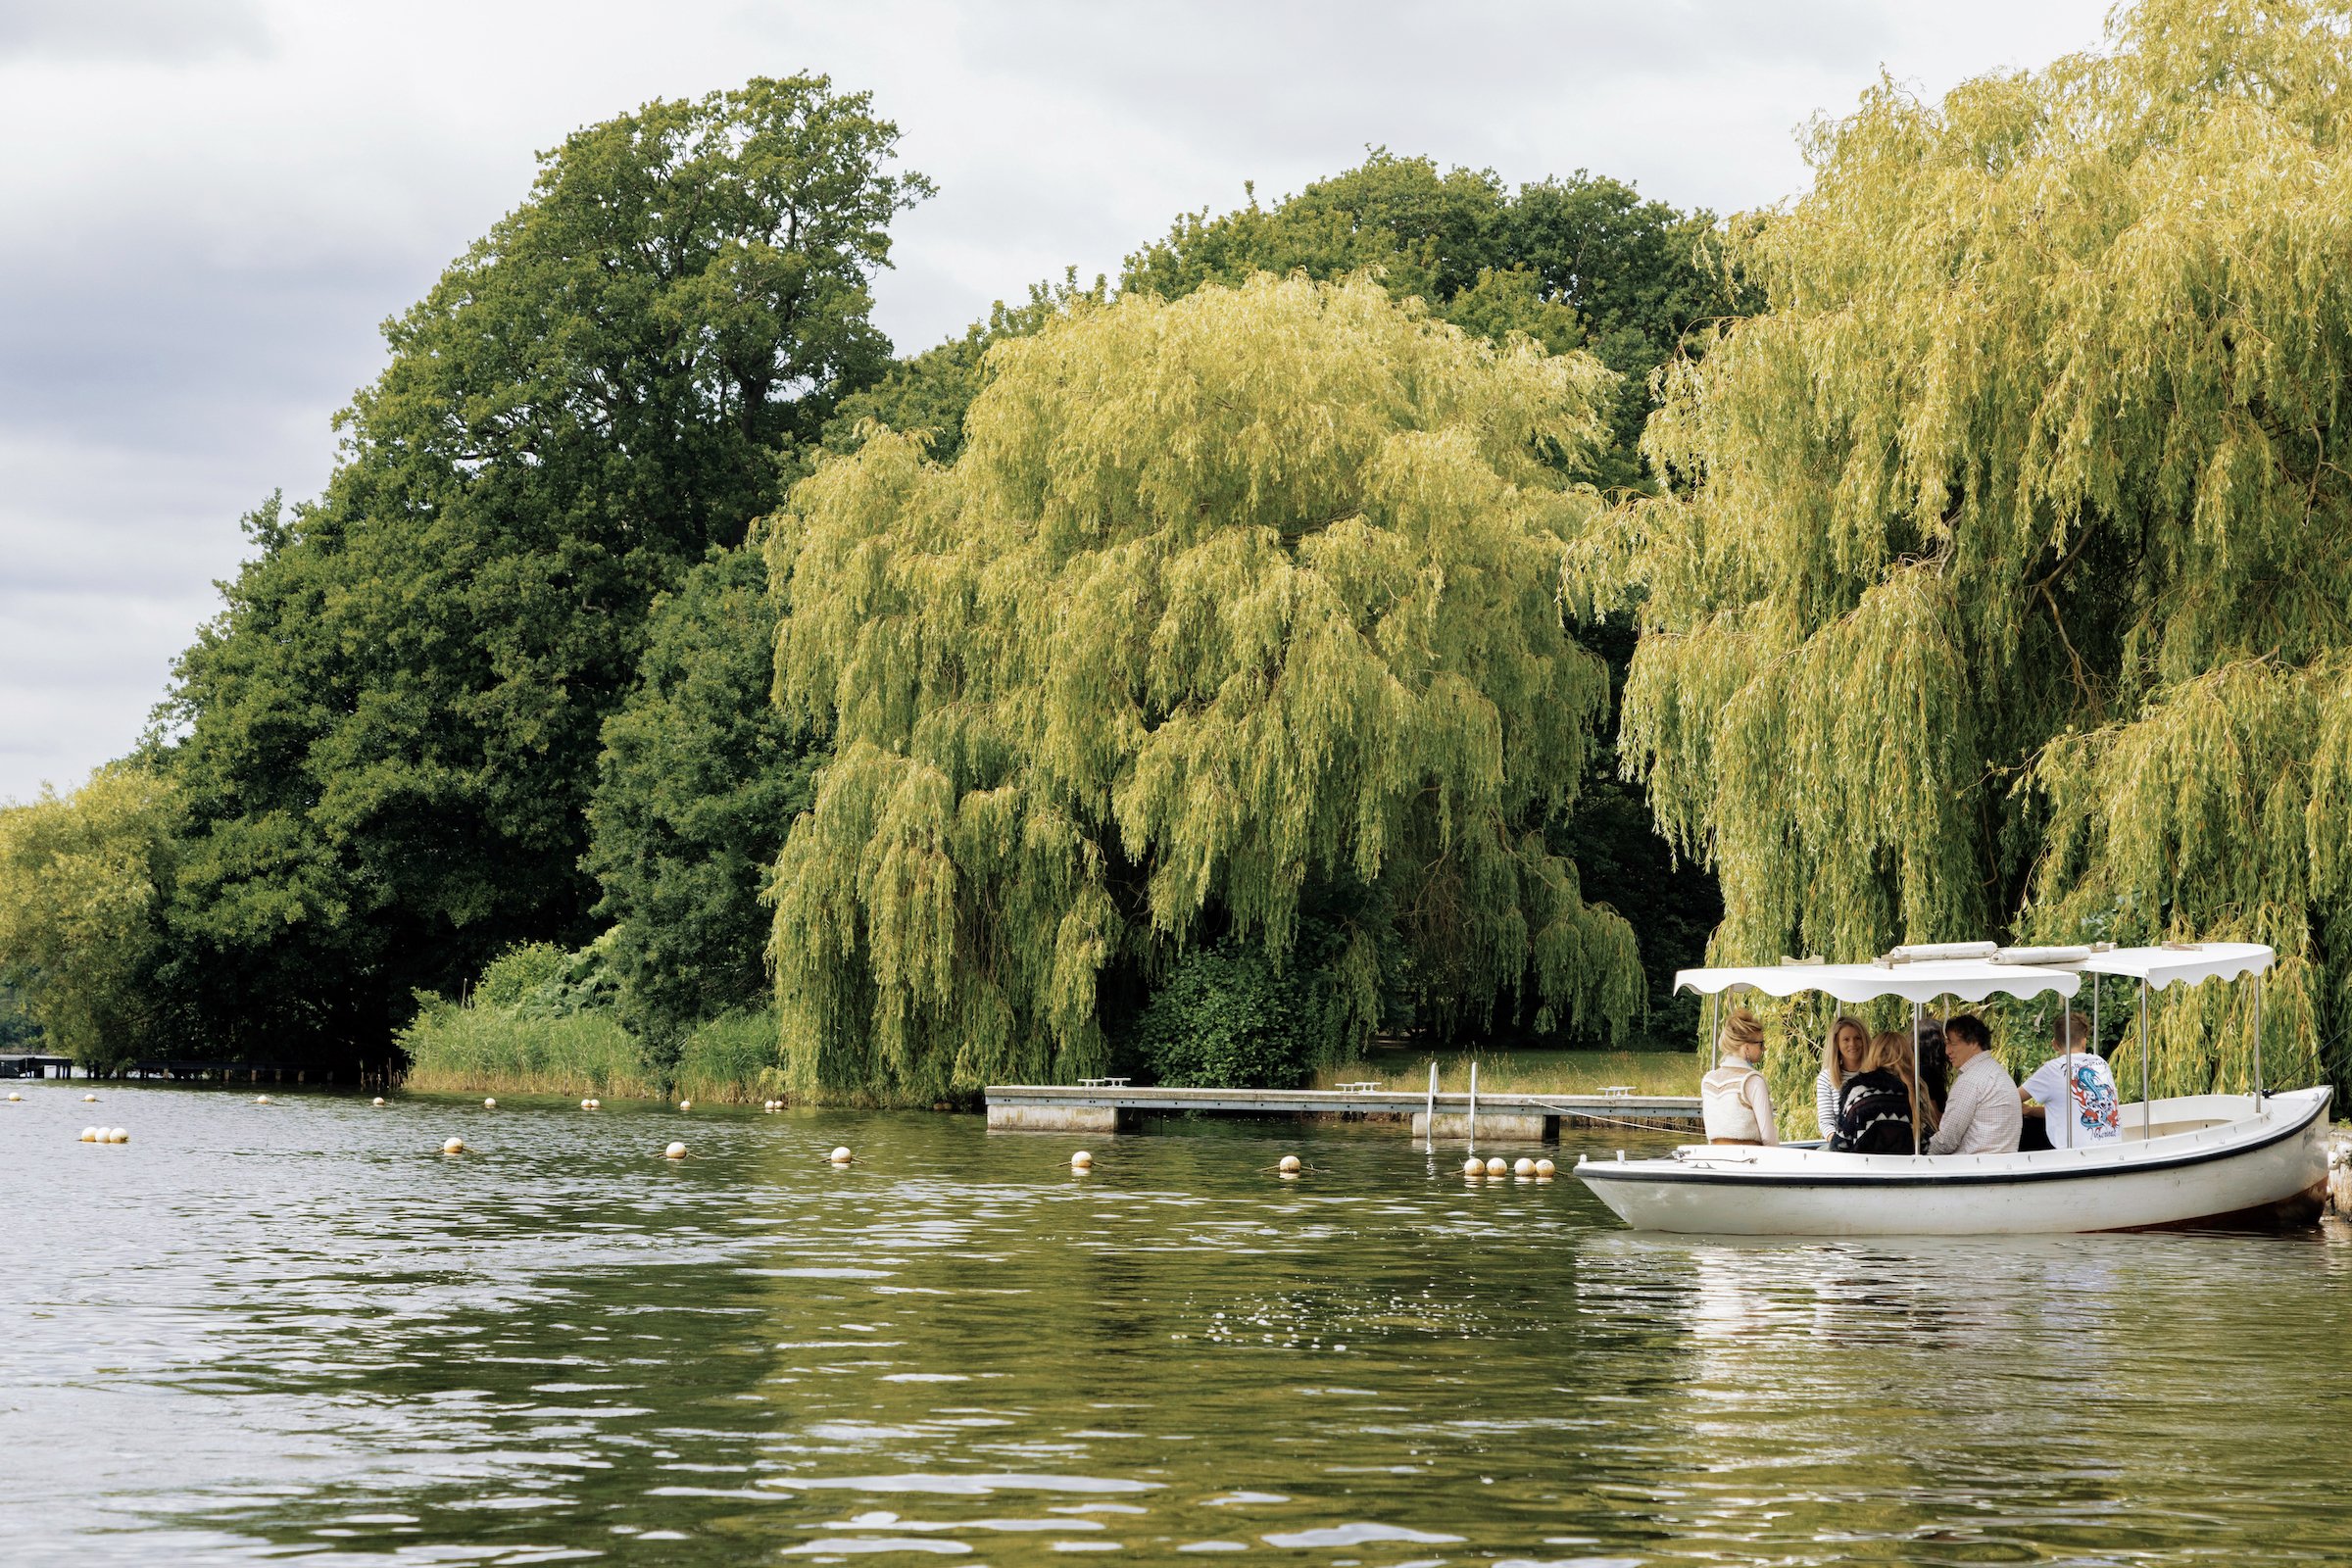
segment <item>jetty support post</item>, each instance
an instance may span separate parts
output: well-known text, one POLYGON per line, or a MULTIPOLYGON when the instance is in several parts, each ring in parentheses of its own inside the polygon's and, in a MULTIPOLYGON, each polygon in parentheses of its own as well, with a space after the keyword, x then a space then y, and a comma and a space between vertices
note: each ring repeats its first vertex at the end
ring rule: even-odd
POLYGON ((1434 1154, 1437 1123, 1436 1108, 1439 1081, 1439 1069, 1434 1059, 1430 1065, 1424 1125, 1425 1139, 1428 1152, 1434 1154))
POLYGON ((1470 1067, 1466 1143, 1466 1152, 1475 1152, 1477 1111, 1477 1064, 1474 1059, 1470 1067))

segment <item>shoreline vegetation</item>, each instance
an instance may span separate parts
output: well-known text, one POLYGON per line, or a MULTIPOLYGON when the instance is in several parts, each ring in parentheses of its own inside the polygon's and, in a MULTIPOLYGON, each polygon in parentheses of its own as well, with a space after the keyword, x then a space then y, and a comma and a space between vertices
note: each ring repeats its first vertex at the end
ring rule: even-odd
MULTIPOLYGON (((608 1011, 584 1011, 559 1016, 520 1016, 491 1004, 429 1003, 400 1039, 413 1063, 400 1088, 424 1093, 578 1095, 655 1101, 683 1098, 710 1103, 758 1103, 774 1098, 797 1103, 841 1103, 838 1098, 792 1094, 773 1055, 776 1016, 765 1008, 735 1012, 698 1027, 682 1041, 675 1064, 663 1070, 648 1062, 635 1041, 608 1011)), ((1319 1069, 1308 1087, 1380 1079, 1392 1089, 1426 1086, 1430 1064, 1438 1064, 1443 1093, 1462 1093, 1475 1060, 1482 1093, 1588 1095, 1621 1084, 1641 1094, 1693 1094, 1701 1065, 1693 1054, 1680 1051, 1525 1050, 1438 1051, 1375 1048, 1352 1060, 1319 1069)), ((976 1094, 943 1102, 957 1109, 978 1108, 976 1094)), ((909 1101, 881 1108, 923 1108, 909 1101)))

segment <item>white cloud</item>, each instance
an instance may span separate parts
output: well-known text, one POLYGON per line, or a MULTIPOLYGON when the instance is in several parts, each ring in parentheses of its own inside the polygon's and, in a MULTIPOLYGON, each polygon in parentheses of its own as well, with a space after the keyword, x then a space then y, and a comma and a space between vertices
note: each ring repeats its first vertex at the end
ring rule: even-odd
POLYGON ((1589 168, 1678 205, 1732 211, 1793 195, 1805 178, 1793 132, 1816 112, 1843 110, 1884 66, 1927 89, 2095 44, 2106 0, 1992 0, 1961 8, 1888 0, 1463 0, 1459 3, 1221 0, 1150 8, 1061 0, 799 0, 481 5, 435 0, 332 7, 264 0, 0 0, 0 800, 72 779, 131 745, 182 646, 243 551, 236 517, 272 490, 315 493, 334 455, 328 418, 382 363, 376 328, 527 189, 534 154, 582 124, 643 102, 811 68, 872 93, 942 194, 897 227, 897 270, 878 282, 877 316, 902 348, 922 348, 1068 265, 1103 272, 1185 210, 1235 206, 1248 179, 1268 199, 1354 163, 1374 143, 1525 180, 1589 168))

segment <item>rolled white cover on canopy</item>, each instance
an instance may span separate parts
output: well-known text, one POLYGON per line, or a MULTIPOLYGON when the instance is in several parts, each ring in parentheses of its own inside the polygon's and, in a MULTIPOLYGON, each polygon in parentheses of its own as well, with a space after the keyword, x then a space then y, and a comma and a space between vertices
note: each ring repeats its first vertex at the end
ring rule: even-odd
POLYGON ((2267 970, 2275 960, 2275 952, 2267 946, 2248 943, 2209 942, 2190 948, 2121 948, 2093 954, 2081 966, 2090 973, 2132 976, 2145 981, 2151 988, 2162 989, 2178 981, 2194 985, 2210 978, 2234 979, 2267 970))
POLYGON ((1751 990, 1780 999, 1806 993, 1824 993, 1847 1004, 1892 996, 1921 1004, 1946 995, 1976 1003, 1995 994, 2027 998, 2054 991, 2066 998, 2075 995, 2082 981, 2070 970, 1973 959, 1914 961, 1896 964, 1802 964, 1685 969, 1677 972, 1676 987, 1706 995, 1751 990))

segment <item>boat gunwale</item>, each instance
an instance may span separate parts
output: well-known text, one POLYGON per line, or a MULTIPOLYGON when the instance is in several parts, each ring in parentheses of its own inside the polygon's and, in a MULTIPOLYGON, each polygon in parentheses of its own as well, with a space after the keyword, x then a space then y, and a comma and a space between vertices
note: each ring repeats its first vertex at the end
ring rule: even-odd
MULTIPOLYGON (((2145 1171, 2170 1170, 2261 1152, 2304 1133, 2331 1102, 2333 1086, 2318 1085, 2319 1092, 2301 1118, 2255 1141, 2180 1152, 2140 1160, 2104 1160, 2089 1166, 2072 1163, 1995 1171, 1887 1172, 1884 1174, 1715 1169, 1699 1169, 1668 1159, 1618 1161, 1580 1160, 1570 1171, 1586 1182, 1642 1180, 1709 1185, 1837 1187, 1982 1186, 2108 1178, 2145 1171)), ((2273 1092, 2269 1100, 2311 1091, 2273 1092)), ((1899 1156, 1906 1158, 1948 1158, 1953 1156, 1899 1156)))

